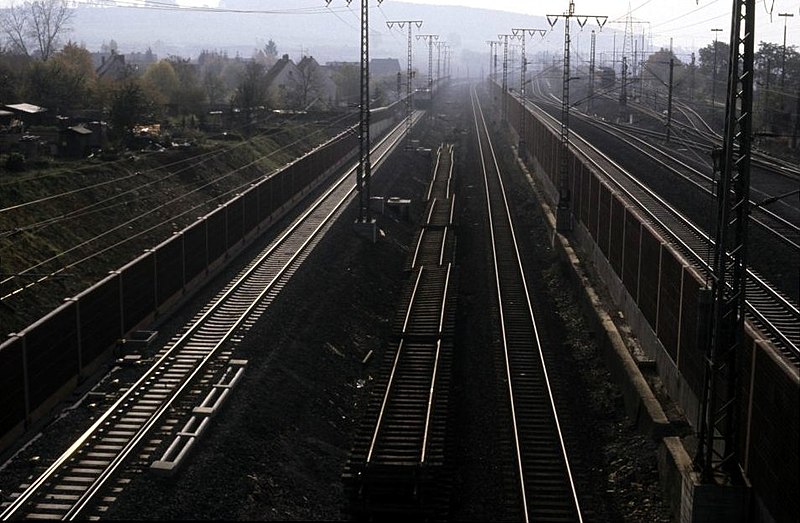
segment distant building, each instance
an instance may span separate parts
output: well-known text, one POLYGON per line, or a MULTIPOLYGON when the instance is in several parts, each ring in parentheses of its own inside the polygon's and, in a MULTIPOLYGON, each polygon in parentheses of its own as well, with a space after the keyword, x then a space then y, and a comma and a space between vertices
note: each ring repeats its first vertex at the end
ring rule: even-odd
POLYGON ((311 56, 304 56, 297 66, 301 74, 300 82, 298 86, 301 90, 305 90, 304 106, 317 106, 322 105, 328 108, 334 106, 337 96, 337 86, 333 79, 334 71, 330 68, 322 66, 311 56))
POLYGON ((64 130, 61 137, 60 144, 60 151, 63 156, 74 158, 80 158, 88 155, 90 148, 92 136, 92 131, 82 125, 75 125, 64 130))
POLYGON ((32 125, 40 125, 46 123, 46 119, 48 116, 48 109, 31 104, 25 103, 20 103, 18 104, 12 104, 3 106, 3 108, 13 114, 13 119, 20 120, 25 128, 32 125))
POLYGON ((301 77, 301 72, 286 53, 267 72, 265 83, 266 83, 268 95, 273 105, 279 108, 285 108, 289 100, 301 77))
POLYGON ((93 54, 93 62, 97 56, 100 60, 100 64, 96 68, 95 72, 99 79, 117 80, 121 80, 127 77, 129 73, 129 69, 125 61, 125 56, 114 52, 109 55, 93 54))
POLYGON ((396 77, 397 73, 401 72, 399 60, 395 58, 376 58, 370 60, 370 75, 372 78, 376 78, 388 76, 396 77))
POLYGON ((124 54, 125 63, 129 66, 137 70, 144 70, 151 65, 158 62, 158 56, 149 49, 145 52, 132 52, 124 54))

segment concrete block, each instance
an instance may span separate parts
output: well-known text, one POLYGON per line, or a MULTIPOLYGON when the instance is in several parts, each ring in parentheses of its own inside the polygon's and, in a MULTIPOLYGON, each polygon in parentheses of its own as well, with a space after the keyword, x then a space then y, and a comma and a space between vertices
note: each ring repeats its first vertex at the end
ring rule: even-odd
POLYGON ((745 523, 750 520, 749 513, 751 490, 748 485, 724 485, 699 483, 699 474, 692 472, 684 477, 684 484, 679 519, 680 523, 745 523))

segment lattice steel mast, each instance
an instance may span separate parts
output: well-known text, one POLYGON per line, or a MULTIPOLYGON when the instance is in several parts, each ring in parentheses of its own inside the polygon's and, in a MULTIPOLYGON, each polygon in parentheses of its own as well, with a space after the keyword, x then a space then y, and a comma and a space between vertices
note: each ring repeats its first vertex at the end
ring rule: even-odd
POLYGON ((574 1, 570 0, 568 11, 560 15, 547 15, 548 22, 552 29, 560 16, 565 19, 564 63, 562 93, 561 130, 561 151, 558 181, 558 198, 556 218, 556 227, 559 232, 572 231, 571 191, 569 187, 568 164, 569 136, 569 103, 570 59, 570 20, 574 17, 582 29, 590 17, 594 18, 602 29, 607 20, 607 16, 601 15, 576 15, 574 1))
POLYGON ((518 155, 524 160, 526 159, 526 120, 527 112, 524 107, 526 96, 526 88, 527 80, 526 75, 527 69, 526 46, 526 33, 532 36, 538 33, 543 39, 546 34, 547 30, 536 29, 532 28, 512 28, 512 34, 521 39, 521 63, 520 86, 520 97, 523 108, 520 112, 518 155))
POLYGON ((408 24, 407 70, 406 83, 406 98, 405 102, 407 115, 406 126, 406 148, 410 147, 412 126, 413 102, 412 75, 413 77, 412 60, 412 41, 412 30, 414 25, 419 29, 424 22, 421 20, 387 20, 387 25, 390 30, 395 24, 401 29, 408 24))
MULTIPOLYGON (((361 0, 360 29, 360 100, 359 109, 360 113, 359 122, 359 162, 357 170, 356 183, 359 200, 359 207, 358 222, 371 222, 371 211, 369 207, 371 170, 370 152, 370 104, 369 81, 369 31, 368 0, 361 0)), ((326 5, 330 5, 332 0, 326 0, 326 5)), ((348 6, 352 0, 346 0, 348 6)), ((378 0, 379 5, 383 0, 378 0)))
POLYGON ((735 482, 741 480, 738 451, 739 441, 737 361, 743 345, 746 302, 745 289, 747 253, 747 223, 750 210, 749 203, 753 97, 755 0, 735 0, 733 8, 725 121, 722 150, 713 155, 720 177, 717 189, 717 226, 711 292, 713 299, 709 345, 705 365, 705 379, 701 412, 698 452, 695 461, 706 483, 720 479, 735 482))
POLYGON ((502 88, 502 117, 503 121, 507 121, 507 109, 508 101, 507 103, 508 85, 508 38, 518 38, 513 34, 499 34, 498 37, 503 44, 503 65, 502 88))
POLYGON ((430 94, 432 101, 433 91, 433 46, 435 41, 439 39, 439 35, 433 34, 420 34, 416 36, 417 40, 422 40, 428 44, 428 86, 430 94))
POLYGON ((442 47, 446 47, 447 42, 439 40, 440 41, 433 42, 437 49, 437 60, 436 81, 438 82, 441 78, 441 59, 442 47))
POLYGON ((485 42, 490 45, 490 65, 491 73, 490 77, 493 81, 497 79, 497 52, 496 47, 503 43, 500 41, 494 41, 490 40, 485 42))

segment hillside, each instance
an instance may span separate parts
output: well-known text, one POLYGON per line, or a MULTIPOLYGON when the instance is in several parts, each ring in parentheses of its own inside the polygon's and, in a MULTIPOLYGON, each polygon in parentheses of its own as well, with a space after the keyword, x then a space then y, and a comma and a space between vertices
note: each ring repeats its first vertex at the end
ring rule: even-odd
POLYGON ((341 131, 341 124, 328 125, 285 121, 275 123, 273 130, 248 140, 224 141, 207 139, 195 146, 168 150, 131 152, 107 159, 94 158, 78 161, 51 160, 18 173, 10 173, 0 166, 0 199, 3 203, 0 213, 0 270, 3 274, 2 295, 15 294, 0 301, 0 324, 3 336, 20 330, 103 277, 192 223, 259 179, 341 131))

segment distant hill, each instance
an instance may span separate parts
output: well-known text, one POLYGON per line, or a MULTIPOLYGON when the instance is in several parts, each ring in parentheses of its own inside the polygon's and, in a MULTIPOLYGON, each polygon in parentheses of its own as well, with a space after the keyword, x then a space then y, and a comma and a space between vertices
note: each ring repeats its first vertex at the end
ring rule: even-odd
MULTIPOLYGON (((78 7, 73 23, 73 31, 68 37, 92 50, 98 50, 102 44, 115 40, 121 53, 151 49, 160 57, 173 55, 194 59, 203 49, 226 50, 231 56, 250 57, 255 49, 262 48, 271 39, 275 41, 280 54, 288 54, 296 60, 302 54, 310 54, 322 63, 329 61, 356 61, 359 55, 359 17, 358 2, 354 2, 349 10, 340 9, 346 5, 342 2, 339 10, 324 10, 319 14, 268 14, 255 12, 239 13, 164 10, 126 7, 78 7)), ((419 5, 390 0, 370 10, 371 57, 398 57, 403 65, 407 52, 407 29, 387 29, 386 20, 423 20, 422 27, 412 33, 437 34, 451 45, 453 52, 452 69, 473 67, 473 76, 490 65, 488 40, 496 40, 499 33, 510 33, 513 27, 549 29, 546 18, 485 9, 419 5)), ((543 40, 538 37, 528 38, 528 56, 543 52, 559 56, 563 45, 563 21, 543 40)), ((256 0, 223 0, 219 6, 229 9, 258 11, 264 9, 263 3, 256 0)), ((427 47, 415 38, 413 50, 416 64, 427 67, 427 47)), ((589 52, 589 24, 582 32, 575 30, 573 41, 589 52)), ((598 53, 604 48, 604 40, 611 46, 611 31, 606 29, 597 42, 598 53)))

